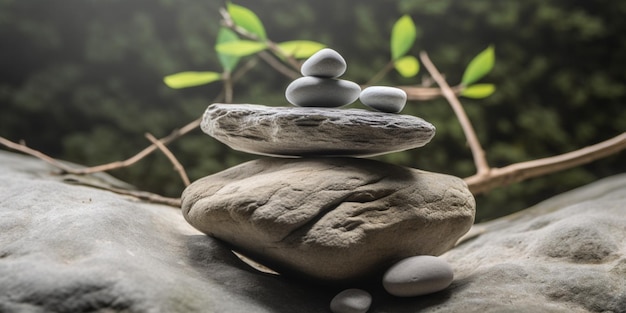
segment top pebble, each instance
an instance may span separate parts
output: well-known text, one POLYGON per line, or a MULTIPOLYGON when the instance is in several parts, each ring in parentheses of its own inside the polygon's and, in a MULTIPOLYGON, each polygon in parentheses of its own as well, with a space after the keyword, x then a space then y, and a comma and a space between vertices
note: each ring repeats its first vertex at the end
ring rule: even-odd
POLYGON ((324 78, 335 78, 344 74, 347 68, 346 62, 340 54, 332 49, 326 48, 319 51, 306 60, 302 65, 301 72, 303 76, 312 76, 324 78))

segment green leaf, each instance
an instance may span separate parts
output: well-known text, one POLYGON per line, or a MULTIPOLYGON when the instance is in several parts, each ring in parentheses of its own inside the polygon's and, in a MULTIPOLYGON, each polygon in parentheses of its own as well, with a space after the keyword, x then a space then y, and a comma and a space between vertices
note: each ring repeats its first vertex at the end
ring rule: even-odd
POLYGON ((170 87, 176 89, 184 88, 202 85, 210 83, 216 81, 221 80, 222 77, 220 73, 207 71, 201 72, 187 71, 189 72, 182 72, 166 76, 164 79, 165 84, 170 87))
POLYGON ((249 9, 242 6, 236 5, 228 2, 227 6, 227 10, 236 25, 246 30, 251 34, 256 36, 258 40, 264 41, 267 39, 265 30, 263 25, 261 21, 255 13, 249 9))
POLYGON ((237 40, 239 41, 234 41, 217 44, 215 48, 218 53, 239 57, 242 57, 254 54, 263 50, 267 49, 267 44, 263 42, 254 41, 246 40, 237 40))
POLYGON ((317 42, 304 40, 293 40, 295 41, 290 41, 279 43, 278 46, 283 53, 287 56, 291 56, 297 59, 301 59, 308 58, 315 53, 322 49, 326 47, 325 45, 317 42))
POLYGON ((405 56, 395 61, 394 62, 394 67, 403 77, 408 78, 416 76, 418 74, 420 67, 418 60, 413 56, 405 56))
POLYGON ((485 98, 493 94, 496 90, 495 85, 491 84, 476 84, 468 87, 464 89, 461 93, 461 95, 468 98, 479 99, 485 98))
POLYGON ((416 37, 416 30, 415 25, 412 19, 409 15, 405 15, 397 20, 392 29, 390 45, 391 51, 392 60, 396 60, 405 55, 413 45, 416 37))
POLYGON ((482 78, 491 71, 494 65, 495 61, 495 53, 493 45, 491 45, 484 50, 471 60, 464 73, 462 79, 462 84, 467 86, 477 81, 482 78))
MULTIPOLYGON (((240 59, 239 57, 218 52, 218 58, 224 70, 228 72, 232 72, 237 65, 240 59)), ((239 41, 239 38, 235 32, 227 28, 223 27, 218 32, 216 43, 216 46, 223 43, 239 41)))

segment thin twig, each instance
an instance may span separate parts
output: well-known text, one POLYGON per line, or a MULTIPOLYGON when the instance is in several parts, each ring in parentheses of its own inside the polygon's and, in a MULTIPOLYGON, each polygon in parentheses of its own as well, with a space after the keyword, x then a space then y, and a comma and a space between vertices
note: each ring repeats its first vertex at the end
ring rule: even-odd
POLYGON ((372 85, 379 81, 391 71, 394 67, 394 62, 395 61, 391 60, 378 72, 369 80, 365 83, 363 87, 371 86, 372 85))
MULTIPOLYGON (((130 190, 108 186, 104 187, 99 185, 84 183, 86 182, 82 181, 77 183, 83 185, 84 185, 114 192, 120 194, 132 196, 149 202, 169 205, 175 207, 180 207, 180 199, 164 197, 159 195, 147 192, 130 190)), ((67 173, 74 174, 81 169, 68 166, 39 151, 30 148, 23 144, 18 144, 0 136, 0 144, 1 144, 9 148, 35 157, 67 173)))
POLYGON ((181 164, 168 148, 164 145, 151 134, 146 132, 145 136, 149 140, 160 149, 163 153, 170 161, 173 165, 175 169, 179 174, 185 186, 190 186, 190 181, 183 166, 181 164))
POLYGON ((223 83, 224 101, 227 103, 232 103, 233 101, 233 92, 234 86, 232 78, 231 73, 227 71, 225 71, 222 76, 223 76, 223 83))
POLYGON ((238 81, 242 78, 246 76, 244 75, 250 70, 255 67, 258 62, 258 58, 251 58, 245 63, 236 70, 232 75, 232 79, 233 83, 238 81))
MULTIPOLYGON (((97 166, 80 169, 76 169, 72 171, 67 171, 68 173, 77 174, 88 174, 98 172, 102 172, 111 170, 130 166, 144 158, 151 153, 157 150, 157 145, 152 144, 134 156, 126 160, 114 162, 97 166)), ((159 140, 163 145, 169 144, 172 141, 197 128, 200 125, 201 117, 191 122, 179 129, 173 131, 166 137, 159 140)))
MULTIPOLYGON (((431 100, 439 98, 443 95, 441 88, 427 87, 405 86, 397 86, 397 88, 403 89, 407 94, 407 100, 415 100, 422 101, 431 100)), ((458 96, 464 87, 459 85, 451 87, 454 92, 454 94, 458 96)))
POLYGON ((258 56, 262 59, 269 65, 277 71, 287 77, 291 79, 296 79, 300 77, 301 77, 300 73, 293 70, 277 60, 268 53, 266 51, 262 51, 258 53, 258 56))
POLYGON ((88 181, 84 180, 79 181, 70 179, 64 179, 63 181, 67 183, 84 186, 95 188, 108 191, 122 195, 130 196, 147 202, 167 205, 176 208, 181 208, 181 198, 174 198, 166 197, 156 194, 144 191, 132 190, 110 186, 104 186, 101 184, 93 184, 88 181))
MULTIPOLYGON (((149 146, 132 157, 123 161, 118 161, 92 167, 80 168, 69 167, 38 151, 28 148, 27 146, 18 144, 10 141, 4 138, 0 137, 0 143, 8 147, 36 157, 41 159, 62 170, 63 172, 72 174, 81 175, 108 171, 133 165, 151 153, 157 150, 157 146, 153 144, 149 146)), ((165 145, 187 133, 197 128, 200 124, 202 118, 200 118, 193 121, 181 128, 173 131, 166 137, 159 140, 163 145, 165 145)))
POLYGON ((222 17, 222 21, 223 25, 232 30, 239 35, 245 38, 256 41, 264 42, 270 51, 281 58, 285 60, 290 67, 286 66, 272 57, 265 50, 258 53, 261 58, 278 72, 292 79, 300 77, 299 72, 301 64, 292 56, 286 55, 283 52, 276 43, 268 39, 263 40, 254 34, 251 33, 236 24, 226 9, 222 8, 219 11, 222 17))
POLYGON ((575 167, 581 165, 597 160, 619 152, 626 149, 626 132, 607 140, 575 151, 551 157, 513 164, 502 168, 492 168, 487 176, 478 174, 465 178, 471 192, 475 195, 486 192, 497 187, 507 185, 528 179, 575 167))
POLYGON ((68 166, 50 157, 49 156, 38 151, 30 148, 24 144, 19 144, 11 141, 3 137, 0 137, 0 144, 1 144, 9 148, 32 156, 40 159, 57 168, 69 173, 79 169, 72 167, 68 166))
POLYGON ((462 105, 451 88, 447 83, 441 74, 430 60, 426 52, 422 51, 420 55, 422 62, 430 74, 440 87, 443 95, 448 101, 455 113, 461 125, 471 150, 477 171, 477 175, 487 175, 490 169, 486 159, 484 151, 478 139, 471 123, 468 118, 462 105))

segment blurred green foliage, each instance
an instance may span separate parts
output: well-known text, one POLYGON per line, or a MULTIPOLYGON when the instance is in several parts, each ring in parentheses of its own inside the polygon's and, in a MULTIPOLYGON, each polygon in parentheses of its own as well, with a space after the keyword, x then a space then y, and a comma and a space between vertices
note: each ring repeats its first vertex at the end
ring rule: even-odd
MULTIPOLYGON (((416 43, 408 53, 412 56, 425 49, 452 85, 460 82, 466 65, 477 54, 492 43, 496 48, 496 67, 483 81, 497 84, 497 91, 487 99, 463 101, 493 167, 564 153, 604 140, 626 130, 626 18, 626 2, 602 0, 451 1, 402 0, 388 1, 329 1, 244 0, 235 2, 254 11, 263 22, 268 37, 278 42, 296 39, 315 40, 342 53, 349 65, 344 77, 363 84, 389 61, 389 35, 395 21, 406 13, 414 19, 416 43)), ((179 0, 90 1, 0 0, 0 136, 15 140, 24 139, 28 145, 60 159, 91 165, 126 159, 149 144, 144 135, 145 131, 160 137, 200 116, 220 90, 219 83, 180 90, 169 89, 162 81, 163 76, 182 71, 218 71, 222 68, 213 48, 220 25, 219 1, 179 0)), ((427 147, 378 158, 389 162, 464 177, 474 173, 473 161, 461 129, 445 99, 409 103, 403 113, 420 116, 437 126, 437 135, 427 147)), ((623 153, 581 167, 499 189, 478 198, 478 221, 520 210, 547 197, 609 175, 626 171, 623 153)), ((193 180, 256 157, 233 151, 197 130, 170 145, 193 180)), ((286 105, 284 89, 290 81, 261 62, 235 86, 235 102, 286 105)), ((112 173, 144 189, 177 197, 184 186, 164 156, 156 154, 134 166, 112 173)), ((393 71, 380 84, 401 85, 421 83, 420 79, 404 77, 393 71)))

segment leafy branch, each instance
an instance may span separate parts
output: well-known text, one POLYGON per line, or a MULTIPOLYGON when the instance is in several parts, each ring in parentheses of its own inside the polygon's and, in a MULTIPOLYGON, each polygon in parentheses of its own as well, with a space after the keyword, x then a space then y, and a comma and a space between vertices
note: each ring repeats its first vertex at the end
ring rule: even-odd
MULTIPOLYGON (((443 75, 438 71, 425 51, 418 55, 431 77, 426 77, 421 85, 397 86, 406 91, 409 100, 428 100, 443 97, 447 100, 461 125, 471 151, 477 174, 464 178, 473 194, 485 193, 494 188, 581 165, 619 152, 626 149, 626 132, 609 140, 571 152, 551 157, 509 165, 502 168, 491 168, 479 140, 458 96, 478 99, 488 97, 497 90, 493 84, 476 83, 490 73, 495 63, 495 47, 489 46, 470 61, 459 84, 450 86, 443 75), (430 87, 434 81, 439 87, 430 87)), ((215 51, 222 67, 221 71, 184 71, 164 77, 164 83, 174 89, 199 86, 221 81, 223 85, 222 91, 212 102, 234 102, 234 84, 257 64, 257 56, 277 72, 292 80, 299 77, 300 62, 326 46, 320 43, 307 40, 295 40, 278 43, 270 40, 260 19, 250 9, 228 2, 226 8, 221 8, 222 25, 216 37, 215 51), (241 60, 247 57, 252 57, 243 64, 241 60)), ((113 170, 131 166, 159 149, 169 159, 185 185, 190 183, 184 168, 166 146, 173 141, 199 127, 201 120, 197 119, 159 139, 149 134, 145 135, 152 144, 128 159, 96 166, 79 168, 67 165, 25 145, 0 137, 0 145, 37 157, 60 169, 62 174, 82 175, 113 170)), ((387 64, 362 86, 372 85, 380 81, 393 70, 406 78, 415 78, 420 70, 420 61, 409 53, 415 42, 417 31, 411 16, 404 15, 395 22, 390 35, 390 58, 387 64)), ((111 191, 134 196, 140 199, 175 206, 180 206, 180 199, 174 199, 144 192, 107 187, 111 191)))

